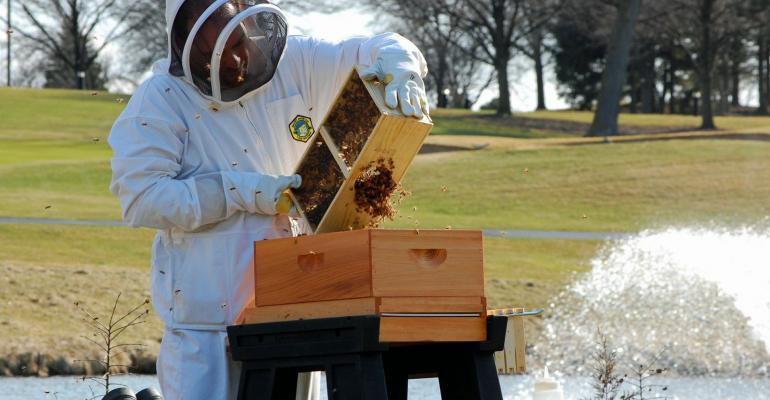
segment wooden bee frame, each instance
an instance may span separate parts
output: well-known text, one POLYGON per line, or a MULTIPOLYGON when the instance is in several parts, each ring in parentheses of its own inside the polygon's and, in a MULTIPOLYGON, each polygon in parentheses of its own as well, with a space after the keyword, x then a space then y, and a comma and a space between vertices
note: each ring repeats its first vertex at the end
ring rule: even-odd
POLYGON ((303 187, 290 190, 290 195, 299 213, 315 233, 320 233, 363 228, 370 225, 373 216, 358 209, 355 203, 355 182, 371 165, 380 162, 392 163, 393 181, 399 183, 434 125, 427 116, 421 119, 405 116, 398 110, 388 108, 385 104, 385 84, 362 80, 356 67, 340 92, 301 160, 296 170, 303 178, 303 187))
POLYGON ((526 363, 526 338, 524 326, 524 320, 526 317, 524 308, 514 308, 510 309, 487 310, 487 315, 492 316, 507 316, 507 325, 503 351, 494 352, 494 359, 498 374, 506 375, 513 374, 523 374, 527 372, 526 363))

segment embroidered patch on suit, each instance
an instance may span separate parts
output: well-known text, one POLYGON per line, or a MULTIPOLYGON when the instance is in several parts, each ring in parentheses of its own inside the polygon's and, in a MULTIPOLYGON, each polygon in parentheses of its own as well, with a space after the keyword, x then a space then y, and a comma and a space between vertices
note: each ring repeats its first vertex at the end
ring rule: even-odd
POLYGON ((315 132, 312 122, 311 118, 301 115, 297 115, 294 119, 289 125, 289 129, 293 138, 298 141, 306 142, 312 137, 315 132))

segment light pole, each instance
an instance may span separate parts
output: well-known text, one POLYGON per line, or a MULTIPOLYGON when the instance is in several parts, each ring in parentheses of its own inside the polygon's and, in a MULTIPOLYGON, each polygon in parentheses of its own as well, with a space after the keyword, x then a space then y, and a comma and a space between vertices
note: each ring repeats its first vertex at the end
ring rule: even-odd
POLYGON ((13 32, 11 18, 12 17, 11 12, 11 0, 7 0, 7 86, 10 87, 11 85, 11 39, 13 32))

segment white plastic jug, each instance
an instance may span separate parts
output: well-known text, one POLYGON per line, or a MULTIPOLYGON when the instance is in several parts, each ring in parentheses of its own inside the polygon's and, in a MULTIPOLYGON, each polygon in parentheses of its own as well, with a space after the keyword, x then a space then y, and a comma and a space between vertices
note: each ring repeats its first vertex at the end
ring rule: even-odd
POLYGON ((546 366, 542 376, 535 381, 534 387, 533 400, 564 400, 564 395, 560 383, 555 379, 549 376, 548 368, 546 366))

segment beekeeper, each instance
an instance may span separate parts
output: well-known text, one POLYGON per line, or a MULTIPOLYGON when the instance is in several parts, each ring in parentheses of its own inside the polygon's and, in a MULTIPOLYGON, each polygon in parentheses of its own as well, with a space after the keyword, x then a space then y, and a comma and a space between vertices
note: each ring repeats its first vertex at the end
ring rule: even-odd
POLYGON ((366 65, 364 78, 386 81, 387 105, 419 118, 428 112, 422 78, 428 72, 423 55, 411 42, 396 34, 389 33, 368 38, 360 37, 334 42, 287 34, 287 18, 279 8, 264 1, 166 0, 166 16, 169 45, 169 57, 154 64, 152 76, 139 87, 113 127, 108 141, 114 151, 111 191, 120 198, 124 220, 132 227, 150 227, 160 230, 153 243, 151 281, 153 306, 166 325, 157 366, 161 388, 167 400, 235 399, 240 368, 226 354, 226 325, 231 325, 254 291, 252 244, 256 241, 305 233, 303 226, 285 215, 276 215, 276 200, 285 189, 301 186, 301 177, 292 174, 309 141, 354 65, 366 65))

